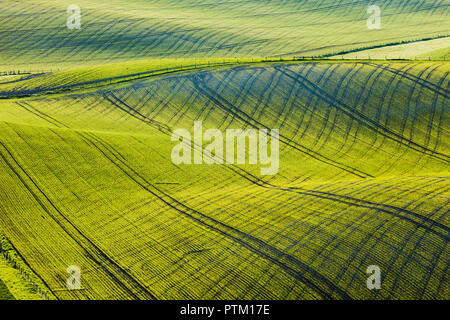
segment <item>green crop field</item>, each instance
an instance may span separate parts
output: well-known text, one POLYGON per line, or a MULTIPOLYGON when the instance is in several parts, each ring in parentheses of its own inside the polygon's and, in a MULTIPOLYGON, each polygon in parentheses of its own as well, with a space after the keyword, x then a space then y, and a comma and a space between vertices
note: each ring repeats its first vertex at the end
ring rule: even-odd
MULTIPOLYGON (((184 0, 142 1, 80 1, 82 24, 79 30, 68 30, 65 25, 67 3, 63 1, 8 1, 1 14, 0 74, 0 235, 6 239, 44 298, 67 299, 358 299, 449 299, 450 96, 449 87, 450 63, 443 58, 448 52, 448 1, 379 1, 382 12, 382 30, 366 29, 368 1, 198 1, 184 0), (279 164, 275 175, 261 175, 265 163, 186 164, 173 162, 174 133, 184 128, 195 137, 194 122, 202 121, 203 130, 256 129, 279 129, 279 164), (381 269, 381 289, 370 290, 367 285, 368 267, 376 265, 381 269), (76 265, 81 269, 81 289, 67 289, 68 267, 76 265), (383 60, 385 55, 405 49, 419 57, 414 61, 383 60), (355 51, 375 50, 380 56, 355 60, 355 51), (430 38, 434 45, 410 42, 430 38), (394 48, 402 42, 408 48, 394 48)), ((193 159, 206 147, 195 142, 187 147, 193 159)), ((0 300, 4 291, 0 280, 0 300)))
POLYGON ((368 47, 395 42, 417 40, 450 34, 449 0, 381 0, 377 2, 383 13, 381 30, 367 30, 366 25, 368 0, 299 0, 243 1, 188 0, 136 1, 114 0, 105 2, 98 0, 80 0, 76 2, 82 11, 81 30, 69 30, 66 25, 68 2, 61 0, 3 0, 0 18, 0 69, 11 66, 30 68, 34 70, 70 67, 74 64, 89 64, 116 61, 126 61, 137 58, 246 57, 305 56, 329 54, 364 47, 368 47))
POLYGON ((399 59, 422 60, 441 60, 445 61, 450 60, 450 36, 441 38, 423 41, 412 42, 408 43, 389 46, 383 46, 366 50, 356 50, 353 52, 334 56, 333 58, 349 59, 399 59))
POLYGON ((5 285, 1 279, 0 280, 0 300, 14 300, 14 298, 5 285))
POLYGON ((42 298, 31 285, 27 282, 25 277, 23 277, 20 271, 15 268, 13 264, 9 261, 2 255, 0 255, 0 300, 41 300, 42 298))

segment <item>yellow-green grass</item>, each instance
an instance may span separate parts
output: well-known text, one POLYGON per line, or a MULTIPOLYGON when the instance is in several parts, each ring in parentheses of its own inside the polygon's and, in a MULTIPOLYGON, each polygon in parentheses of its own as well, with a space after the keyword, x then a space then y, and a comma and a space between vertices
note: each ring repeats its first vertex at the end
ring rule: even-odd
POLYGON ((20 272, 16 269, 0 254, 0 300, 43 300, 25 280, 22 276, 20 272))
POLYGON ((14 296, 12 295, 6 286, 0 278, 0 300, 15 300, 14 296))
POLYGON ((356 59, 399 59, 422 60, 448 60, 449 58, 448 53, 450 49, 450 37, 444 37, 444 38, 422 41, 383 47, 353 52, 345 54, 334 56, 331 58, 356 59))
MULTIPOLYGON (((297 63, 319 63, 323 64, 341 62, 342 56, 337 56, 333 58, 284 58, 280 57, 276 58, 210 58, 188 59, 168 59, 136 60, 125 62, 112 63, 86 67, 80 67, 52 72, 34 73, 22 75, 5 75, 3 81, 0 81, 0 98, 18 98, 38 95, 53 94, 69 91, 77 91, 115 84, 128 82, 134 80, 167 75, 172 73, 189 72, 196 72, 204 70, 217 70, 234 66, 252 65, 256 67, 267 65, 271 63, 284 64, 297 63)), ((354 59, 346 58, 346 62, 360 62, 377 63, 375 59, 354 59)))
POLYGON ((67 91, 75 91, 126 82, 133 80, 141 79, 174 73, 193 71, 196 72, 204 69, 211 70, 215 70, 232 66, 251 65, 257 66, 261 64, 274 63, 310 62, 333 63, 334 59, 306 58, 291 58, 289 59, 280 57, 278 58, 210 58, 188 59, 147 59, 97 65, 96 66, 80 67, 52 72, 34 73, 22 75, 5 75, 2 82, 0 80, 0 98, 12 98, 46 94, 55 94, 67 91))
POLYGON ((0 299, 10 298, 20 300, 31 300, 56 299, 41 278, 37 275, 34 272, 9 241, 0 233, 0 279, 3 283, 3 289, 9 291, 9 296, 5 290, 2 297, 0 294, 0 299))
POLYGON ((248 63, 257 63, 265 60, 260 58, 201 58, 199 59, 167 59, 137 60, 125 62, 97 65, 98 66, 81 67, 48 73, 34 74, 26 76, 5 76, 5 80, 0 82, 0 97, 13 97, 65 91, 70 90, 78 90, 124 82, 168 73, 201 69, 248 63))
POLYGON ((279 63, 233 66, 187 73, 177 73, 69 93, 0 101, 0 229, 59 299, 448 299, 449 178, 448 63, 438 62, 404 63, 403 62, 279 63), (276 176, 261 176, 258 165, 173 165, 170 155, 175 142, 170 141, 170 133, 177 128, 192 130, 194 120, 202 120, 205 128, 243 128, 260 127, 280 129, 280 170, 276 176), (83 291, 64 291, 69 264, 81 266, 83 291), (368 265, 379 265, 382 271, 382 290, 367 290, 368 265))
POLYGON ((105 2, 98 0, 80 0, 75 3, 81 8, 81 30, 69 30, 66 26, 68 2, 61 0, 25 0, 21 1, 5 0, 2 4, 2 13, 0 17, 0 72, 15 69, 36 71, 62 68, 144 58, 254 57, 293 56, 315 56, 380 45, 447 35, 450 29, 448 1, 434 0, 381 0, 376 3, 382 10, 382 30, 369 30, 365 24, 370 15, 365 12, 371 3, 365 1, 305 0, 238 1, 192 0, 134 1, 117 0, 105 2))
POLYGON ((418 58, 426 60, 426 59, 433 60, 443 60, 447 61, 450 60, 450 46, 447 46, 449 47, 434 50, 418 56, 418 58))

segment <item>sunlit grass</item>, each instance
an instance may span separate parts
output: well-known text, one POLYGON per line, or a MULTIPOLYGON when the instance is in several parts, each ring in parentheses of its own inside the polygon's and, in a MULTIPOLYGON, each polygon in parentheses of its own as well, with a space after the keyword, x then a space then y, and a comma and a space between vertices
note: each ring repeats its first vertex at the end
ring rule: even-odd
MULTIPOLYGON (((441 84, 449 65, 438 62, 404 63, 382 62, 313 62, 252 63, 137 80, 92 89, 20 99, 0 100, 0 176, 2 183, 0 228, 59 298, 68 299, 153 299, 225 299, 238 298, 297 299, 344 298, 365 299, 447 298, 448 290, 442 282, 446 269, 448 220, 445 211, 448 194, 448 116, 445 93, 441 84), (193 120, 203 120, 205 128, 247 128, 252 124, 281 130, 279 175, 262 177, 258 165, 174 165, 171 160, 170 130, 181 128, 192 130, 193 120), (64 291, 67 265, 77 264, 83 269, 83 291, 64 291), (367 291, 365 268, 372 263, 384 269, 383 291, 367 291)), ((114 74, 116 70, 106 68, 104 76, 114 74)))

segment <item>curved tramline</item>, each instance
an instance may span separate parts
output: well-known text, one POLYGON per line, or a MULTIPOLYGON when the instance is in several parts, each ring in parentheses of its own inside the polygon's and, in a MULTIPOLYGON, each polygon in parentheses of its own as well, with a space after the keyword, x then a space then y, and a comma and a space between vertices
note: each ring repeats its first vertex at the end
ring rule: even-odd
MULTIPOLYGON (((448 208, 449 186, 449 65, 443 62, 319 61, 279 61, 245 60, 240 63, 217 60, 217 64, 172 71, 173 61, 102 66, 64 71, 1 83, 0 118, 0 229, 58 299, 447 299, 449 295, 447 278, 449 229, 448 208), (225 132, 230 129, 279 129, 279 169, 276 175, 261 175, 261 164, 242 163, 208 164, 174 164, 171 157, 174 145, 186 143, 172 140, 177 129, 185 129, 195 137, 194 122, 201 122, 204 134, 209 128, 225 132), (78 265, 83 271, 83 290, 64 290, 67 266, 78 265), (367 290, 367 269, 371 264, 383 269, 383 290, 367 290), (142 76, 162 66, 169 70, 150 77, 142 76), (22 97, 26 91, 37 96, 22 97)), ((289 17, 288 11, 296 9, 319 16, 329 13, 331 2, 308 2, 309 8, 285 0, 274 13, 289 17)), ((395 11, 434 13, 440 1, 404 1, 395 11)), ((243 6, 254 10, 238 18, 262 19, 270 10, 270 2, 256 9, 251 1, 243 6)), ((194 139, 188 146, 193 155, 204 152, 207 146, 194 139)), ((197 42, 189 49, 179 39, 173 50, 201 50, 204 44, 197 42)), ((185 39, 196 36, 196 27, 204 27, 204 21, 191 21, 192 32, 184 34, 185 39)), ((187 16, 195 16, 197 2, 184 2, 187 16)), ((155 5, 155 13, 168 16, 170 8, 155 5)), ((339 12, 353 12, 354 6, 338 6, 339 12)), ((205 43, 218 36, 222 29, 206 37, 205 43)), ((231 11, 243 9, 232 3, 225 3, 231 11)), ((211 18, 222 17, 221 11, 215 11, 211 18)))
POLYGON ((264 57, 323 56, 398 43, 437 38, 448 35, 448 5, 446 1, 435 0, 377 1, 383 13, 383 26, 381 30, 368 30, 366 26, 368 1, 303 0, 284 0, 232 2, 228 1, 218 3, 212 0, 190 1, 136 1, 114 0, 107 3, 97 0, 80 0, 77 4, 81 9, 81 29, 69 30, 65 24, 70 15, 66 12, 68 5, 66 1, 32 0, 17 1, 5 0, 0 18, 0 70, 18 69, 45 70, 118 61, 128 61, 139 58, 264 57))

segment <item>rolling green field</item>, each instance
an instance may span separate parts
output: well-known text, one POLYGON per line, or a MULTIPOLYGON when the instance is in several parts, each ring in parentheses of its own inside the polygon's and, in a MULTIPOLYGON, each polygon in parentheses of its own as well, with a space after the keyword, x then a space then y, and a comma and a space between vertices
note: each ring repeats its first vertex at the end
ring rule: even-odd
POLYGON ((0 254, 0 300, 41 300, 43 299, 25 279, 19 271, 9 262, 0 254))
POLYGON ((116 61, 127 61, 138 58, 264 57, 283 56, 315 56, 340 52, 346 50, 404 41, 417 40, 450 34, 449 0, 382 0, 376 2, 382 12, 382 30, 367 30, 366 23, 368 16, 365 9, 372 3, 366 0, 305 0, 239 1, 189 0, 135 1, 115 0, 106 2, 97 0, 82 0, 75 2, 81 9, 81 30, 69 30, 66 26, 68 2, 61 0, 25 0, 19 1, 3 0, 0 18, 0 70, 13 66, 33 70, 67 68, 82 64, 95 64, 116 61))
MULTIPOLYGON (((0 234, 6 238, 43 293, 61 299, 450 299, 449 265, 450 126, 448 39, 450 28, 447 0, 412 0, 378 1, 383 13, 381 30, 366 29, 368 1, 215 1, 173 0, 151 1, 78 1, 82 11, 82 29, 69 31, 65 26, 67 2, 59 0, 6 1, 0 16, 0 158, 0 234), (177 142, 170 139, 174 131, 183 127, 193 133, 194 121, 202 121, 204 129, 279 129, 279 171, 274 175, 261 175, 261 164, 174 164, 170 155, 177 142), (366 283, 370 265, 380 266, 382 277, 381 290, 369 290, 366 283), (66 285, 70 265, 81 267, 81 289, 69 291, 66 285), (381 60, 405 51, 423 61, 381 60), (345 60, 315 58, 353 51, 345 60), (367 51, 376 50, 380 60, 366 59, 367 51), (429 38, 435 40, 399 45, 394 44, 429 38), (354 60, 356 53, 367 60, 354 60)), ((202 150, 198 144, 191 145, 192 155, 202 150)), ((7 295, 0 279, 0 299, 7 295)))
POLYGON ((90 90, 28 98, 3 100, 0 105, 2 185, 9 187, 1 195, 1 229, 59 298, 155 298, 160 299, 187 298, 210 299, 240 298, 299 299, 324 298, 355 299, 448 298, 448 163, 448 63, 366 63, 286 62, 251 66, 231 66, 216 70, 189 71, 90 90), (170 159, 171 149, 170 132, 175 128, 192 128, 193 119, 202 119, 205 127, 228 128, 268 127, 280 129, 280 172, 274 176, 260 176, 258 167, 247 165, 174 165, 170 159), (65 269, 72 264, 82 266, 84 291, 55 291, 65 286, 65 269), (366 288, 366 267, 372 264, 379 265, 384 272, 383 290, 371 291, 366 288))
POLYGON ((359 50, 350 53, 334 56, 334 58, 351 59, 398 59, 421 60, 441 60, 445 61, 450 60, 450 37, 446 37, 424 41, 420 41, 403 44, 388 46, 383 46, 376 48, 365 50, 359 50))

